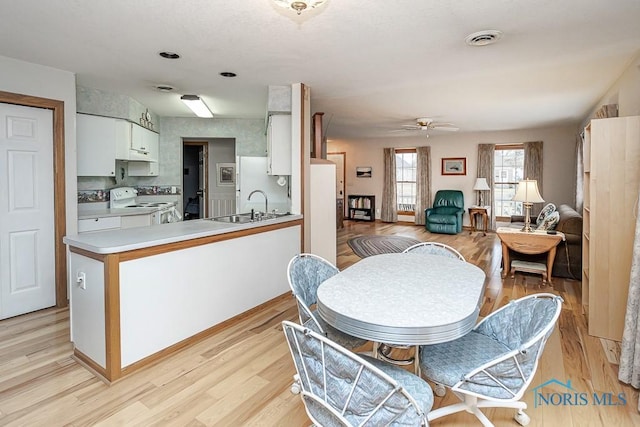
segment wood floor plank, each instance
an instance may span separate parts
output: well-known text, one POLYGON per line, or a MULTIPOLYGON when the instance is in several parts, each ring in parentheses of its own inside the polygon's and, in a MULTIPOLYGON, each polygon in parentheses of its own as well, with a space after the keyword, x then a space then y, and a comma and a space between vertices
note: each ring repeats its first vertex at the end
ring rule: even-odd
MULTIPOLYGON (((114 384, 108 385, 93 376, 71 357, 72 347, 69 341, 69 314, 67 309, 50 309, 0 321, 0 425, 5 426, 194 426, 230 425, 263 426, 308 426, 310 422, 299 396, 289 393, 294 367, 279 324, 284 319, 297 321, 297 310, 293 298, 286 298, 257 311, 209 337, 114 384)), ((481 317, 486 315, 516 298, 538 292, 551 292, 562 296, 565 301, 558 326, 548 341, 535 377, 524 397, 532 426, 625 426, 640 425, 640 416, 637 411, 638 391, 617 380, 619 343, 603 341, 589 335, 581 303, 581 281, 553 277, 553 286, 542 286, 540 276, 520 273, 501 279, 501 245, 495 233, 461 233, 457 235, 431 234, 422 227, 405 223, 393 224, 346 221, 345 226, 338 234, 338 267, 344 269, 360 260, 347 245, 348 238, 368 234, 388 234, 441 242, 457 248, 468 261, 480 267, 486 274, 484 299, 481 306, 481 317), (590 405, 578 406, 546 405, 535 406, 533 388, 554 378, 562 382, 570 380, 576 392, 624 393, 627 405, 590 405)), ((466 426, 479 424, 472 414, 458 413, 432 422, 434 426, 466 426)), ((486 413, 497 426, 516 426, 511 409, 487 409, 486 413)), ((449 391, 444 398, 436 397, 434 408, 458 402, 457 398, 449 391)), ((552 384, 544 389, 551 392, 563 392, 562 387, 552 384)))

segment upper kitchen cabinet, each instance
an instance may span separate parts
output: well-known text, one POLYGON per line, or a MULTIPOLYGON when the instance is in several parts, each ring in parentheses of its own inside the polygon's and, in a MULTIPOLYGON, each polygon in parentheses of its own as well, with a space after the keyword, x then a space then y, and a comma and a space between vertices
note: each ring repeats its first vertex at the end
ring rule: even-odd
POLYGON ((76 127, 77 151, 77 176, 116 176, 115 159, 127 160, 130 149, 128 145, 129 140, 126 136, 130 131, 130 123, 124 120, 83 114, 77 114, 76 127))
POLYGON ((157 162, 158 158, 159 135, 157 133, 147 129, 134 123, 131 123, 131 130, 130 145, 131 151, 129 157, 130 160, 143 161, 150 161, 157 162))
POLYGON ((280 114, 276 115, 270 115, 268 120, 267 135, 267 155, 268 159, 267 168, 268 175, 291 175, 292 167, 291 163, 292 135, 291 127, 292 123, 290 114, 280 114))

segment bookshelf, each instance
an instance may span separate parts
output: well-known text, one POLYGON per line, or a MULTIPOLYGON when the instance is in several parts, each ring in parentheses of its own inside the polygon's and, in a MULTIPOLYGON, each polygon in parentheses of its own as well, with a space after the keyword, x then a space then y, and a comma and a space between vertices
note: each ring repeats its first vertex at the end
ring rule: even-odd
POLYGON ((348 219, 364 221, 375 221, 375 196, 371 195, 350 195, 348 198, 348 219))

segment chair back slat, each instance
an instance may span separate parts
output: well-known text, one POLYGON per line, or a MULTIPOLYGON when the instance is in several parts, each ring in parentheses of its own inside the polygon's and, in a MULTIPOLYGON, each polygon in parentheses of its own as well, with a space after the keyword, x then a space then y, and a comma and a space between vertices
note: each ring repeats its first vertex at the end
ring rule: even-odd
POLYGON ((422 242, 414 245, 404 250, 403 253, 419 253, 433 255, 443 256, 460 260, 465 262, 465 259, 461 253, 454 248, 448 245, 438 242, 422 242))
POLYGON ((283 328, 299 378, 301 392, 307 413, 314 423, 325 426, 343 426, 426 425, 426 417, 412 397, 390 377, 357 355, 339 346, 324 336, 291 322, 282 321, 283 328))

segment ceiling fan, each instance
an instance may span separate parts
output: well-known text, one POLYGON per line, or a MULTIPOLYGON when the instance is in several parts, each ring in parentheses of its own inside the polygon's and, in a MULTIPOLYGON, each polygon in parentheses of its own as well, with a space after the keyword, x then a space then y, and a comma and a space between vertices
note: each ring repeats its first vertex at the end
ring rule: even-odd
POLYGON ((403 125, 403 130, 416 130, 427 131, 431 130, 452 131, 457 131, 460 129, 452 124, 453 123, 439 122, 435 121, 431 118, 417 118, 415 124, 403 125))

